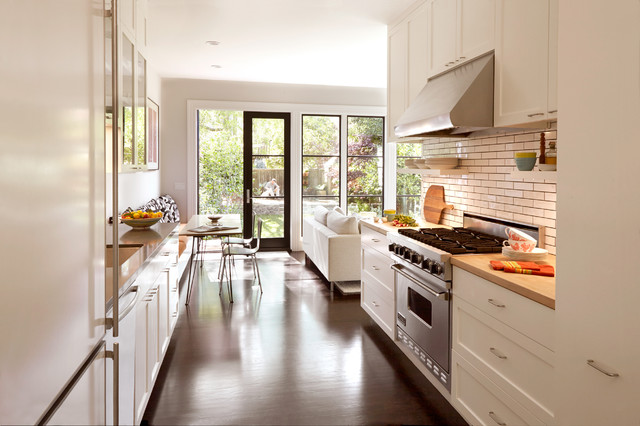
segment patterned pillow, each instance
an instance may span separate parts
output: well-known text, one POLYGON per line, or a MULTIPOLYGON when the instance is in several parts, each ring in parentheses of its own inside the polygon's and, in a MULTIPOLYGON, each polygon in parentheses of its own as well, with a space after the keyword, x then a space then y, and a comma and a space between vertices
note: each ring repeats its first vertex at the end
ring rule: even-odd
POLYGON ((177 205, 170 195, 167 194, 151 200, 139 208, 139 210, 147 211, 150 210, 154 212, 158 212, 159 211, 163 213, 163 218, 159 221, 162 223, 171 223, 180 222, 180 216, 179 211, 177 205))

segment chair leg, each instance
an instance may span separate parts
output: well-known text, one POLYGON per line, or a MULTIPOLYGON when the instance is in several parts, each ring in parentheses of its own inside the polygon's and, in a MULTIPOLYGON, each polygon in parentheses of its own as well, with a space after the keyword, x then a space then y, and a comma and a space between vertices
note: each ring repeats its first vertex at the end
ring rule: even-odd
POLYGON ((228 263, 229 261, 228 279, 227 284, 228 282, 228 286, 230 301, 230 303, 233 303, 232 281, 231 272, 231 264, 233 256, 231 255, 226 256, 229 258, 228 263))
POLYGON ((258 282, 261 294, 263 291, 261 283, 260 275, 258 266, 257 259, 256 255, 255 254, 251 257, 253 257, 253 261, 255 270, 257 274, 258 282))

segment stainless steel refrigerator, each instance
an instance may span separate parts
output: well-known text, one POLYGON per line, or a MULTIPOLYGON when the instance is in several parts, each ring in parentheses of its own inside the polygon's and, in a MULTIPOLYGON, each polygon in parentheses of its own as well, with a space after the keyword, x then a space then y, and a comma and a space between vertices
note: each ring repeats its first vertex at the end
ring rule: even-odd
POLYGON ((104 6, 101 0, 0 0, 0 238, 1 285, 0 302, 0 424, 104 424, 107 379, 106 366, 112 362, 105 346, 105 159, 104 148, 105 84, 104 52, 105 44, 104 6))

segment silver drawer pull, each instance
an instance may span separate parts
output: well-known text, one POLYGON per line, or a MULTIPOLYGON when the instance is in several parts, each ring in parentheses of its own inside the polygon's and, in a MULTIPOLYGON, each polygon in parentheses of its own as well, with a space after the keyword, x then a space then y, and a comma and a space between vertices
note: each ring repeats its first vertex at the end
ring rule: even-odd
POLYGON ((506 426, 507 424, 500 419, 493 411, 491 411, 488 413, 492 420, 494 420, 496 423, 497 424, 501 426, 506 426))
POLYGON ((504 360, 507 359, 507 356, 504 355, 494 348, 492 346, 489 351, 497 357, 504 360))
POLYGON ((529 117, 541 116, 545 114, 541 112, 538 113, 534 113, 526 115, 529 117))
POLYGON ((378 266, 372 265, 371 268, 377 271, 381 269, 377 267, 378 266))
POLYGON ((614 373, 607 371, 596 363, 595 361, 590 359, 591 360, 587 360, 587 364, 593 368, 608 376, 609 377, 619 377, 619 373, 614 373))
POLYGON ((547 113, 554 114, 552 113, 556 113, 559 111, 556 109, 554 110, 547 111, 549 112, 547 113))
POLYGON ((504 308, 507 306, 503 304, 498 302, 493 299, 488 299, 488 302, 493 305, 500 308, 504 308))
POLYGON ((375 307, 379 307, 380 305, 374 301, 372 301, 372 303, 375 307))
POLYGON ((372 238, 371 241, 373 242, 377 242, 375 243, 380 242, 380 240, 375 238, 372 238))

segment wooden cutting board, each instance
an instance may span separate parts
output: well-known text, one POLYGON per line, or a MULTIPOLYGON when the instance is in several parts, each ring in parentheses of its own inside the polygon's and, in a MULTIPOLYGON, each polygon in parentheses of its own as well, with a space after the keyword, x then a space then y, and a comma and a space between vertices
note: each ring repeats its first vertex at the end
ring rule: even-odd
POLYGON ((445 200, 444 187, 439 185, 431 185, 427 191, 424 202, 423 211, 424 219, 429 222, 439 224, 441 216, 443 208, 453 209, 454 206, 446 203, 445 200))

